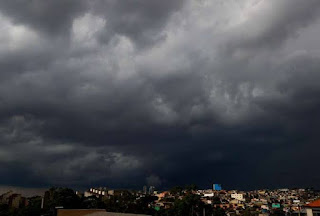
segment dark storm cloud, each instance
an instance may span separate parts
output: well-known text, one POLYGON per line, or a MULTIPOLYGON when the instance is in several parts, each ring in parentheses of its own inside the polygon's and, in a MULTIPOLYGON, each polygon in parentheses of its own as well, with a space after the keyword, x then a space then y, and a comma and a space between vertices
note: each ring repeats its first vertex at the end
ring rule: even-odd
POLYGON ((167 20, 171 15, 174 12, 180 8, 183 4, 184 0, 180 0, 172 1, 168 0, 160 1, 150 1, 136 0, 126 1, 125 3, 114 0, 110 0, 104 1, 99 0, 95 1, 92 1, 90 5, 95 13, 104 17, 107 21, 106 29, 100 33, 99 39, 103 42, 108 42, 110 38, 115 34, 122 34, 129 37, 140 45, 143 46, 147 44, 154 43, 165 36, 161 31, 167 20))
POLYGON ((263 48, 272 49, 282 45, 288 38, 296 36, 299 29, 308 26, 308 24, 318 17, 320 6, 319 1, 311 0, 303 2, 298 0, 294 1, 282 1, 278 2, 274 1, 261 1, 257 4, 264 7, 264 11, 252 9, 248 15, 251 19, 245 21, 245 27, 241 26, 241 29, 236 29, 234 41, 227 45, 232 46, 236 49, 243 49, 247 50, 263 48))
POLYGON ((85 8, 85 1, 81 0, 77 1, 71 0, 64 0, 50 1, 44 2, 40 0, 31 1, 29 0, 25 0, 21 1, 17 0, 11 1, 0 1, 0 9, 2 13, 8 16, 15 22, 19 24, 25 24, 37 29, 50 33, 59 33, 68 32, 72 23, 73 18, 83 12, 85 8))
POLYGON ((141 45, 148 43, 154 42, 162 38, 161 34, 161 29, 171 14, 182 6, 184 0, 169 1, 171 0, 159 1, 154 1, 132 0, 124 2, 114 0, 100 1, 102 0, 85 1, 81 0, 53 1, 44 2, 40 0, 32 1, 0 1, 0 10, 15 23, 28 25, 42 32, 59 36, 70 32, 70 28, 74 19, 86 13, 93 13, 103 17, 108 21, 104 31, 100 32, 100 41, 108 42, 115 34, 122 34, 127 36, 136 41, 141 45))
POLYGON ((0 1, 0 27, 3 32, 0 36, 0 171, 5 174, 0 183, 27 186, 45 186, 55 184, 82 187, 93 185, 104 185, 112 187, 140 187, 144 184, 156 184, 163 187, 194 182, 207 187, 214 181, 239 188, 317 185, 320 176, 307 170, 304 178, 297 174, 296 168, 301 170, 316 162, 316 154, 320 151, 317 132, 319 117, 319 41, 315 32, 319 32, 319 1, 259 1, 249 0, 239 3, 235 1, 139 1, 95 1, 0 1), (233 176, 240 176, 235 182, 233 176))

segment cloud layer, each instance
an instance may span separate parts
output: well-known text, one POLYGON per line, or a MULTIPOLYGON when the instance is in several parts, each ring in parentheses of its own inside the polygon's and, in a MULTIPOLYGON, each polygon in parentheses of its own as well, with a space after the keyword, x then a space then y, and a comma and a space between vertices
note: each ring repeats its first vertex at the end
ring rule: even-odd
POLYGON ((100 185, 112 187, 137 187, 154 182, 161 187, 169 187, 176 184, 196 183, 203 187, 210 187, 211 183, 218 182, 228 187, 246 188, 293 186, 301 187, 312 186, 319 187, 320 175, 311 168, 318 163, 317 156, 320 150, 318 133, 320 114, 319 110, 320 100, 320 39, 320 2, 316 0, 301 1, 297 0, 247 0, 239 2, 232 0, 183 0, 147 1, 141 0, 119 1, 115 0, 19 1, 0 1, 0 154, 1 185, 38 186, 59 185, 77 187, 100 185))

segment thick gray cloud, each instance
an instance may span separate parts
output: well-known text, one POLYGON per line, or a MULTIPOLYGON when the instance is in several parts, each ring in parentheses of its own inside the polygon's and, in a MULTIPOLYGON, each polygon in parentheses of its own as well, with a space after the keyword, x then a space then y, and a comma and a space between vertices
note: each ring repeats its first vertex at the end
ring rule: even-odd
POLYGON ((80 1, 66 0, 51 1, 45 2, 38 0, 31 1, 27 0, 16 0, 12 1, 1 1, 0 4, 1 12, 8 16, 12 19, 14 23, 20 24, 24 24, 37 29, 48 32, 49 34, 54 33, 59 33, 68 32, 71 24, 74 17, 81 13, 85 11, 85 1, 81 0, 80 1))
POLYGON ((320 150, 317 129, 319 125, 320 65, 319 40, 317 36, 320 31, 319 3, 315 0, 300 1, 282 0, 261 1, 255 0, 237 1, 229 0, 139 1, 102 1, 0 1, 0 71, 0 170, 4 177, 0 183, 6 185, 41 187, 56 185, 79 187, 98 185, 114 187, 140 187, 151 182, 163 187, 194 182, 209 187, 213 181, 220 182, 229 187, 249 188, 258 187, 308 186, 319 187, 320 175, 307 168, 317 162, 317 154, 320 150), (296 170, 306 170, 303 175, 296 170))

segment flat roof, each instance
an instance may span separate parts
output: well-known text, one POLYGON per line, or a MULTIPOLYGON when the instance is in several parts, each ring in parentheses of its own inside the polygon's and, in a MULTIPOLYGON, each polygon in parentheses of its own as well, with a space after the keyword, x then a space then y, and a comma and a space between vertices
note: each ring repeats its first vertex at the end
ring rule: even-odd
POLYGON ((57 216, 149 216, 147 215, 138 214, 122 213, 106 212, 106 210, 104 209, 58 209, 57 212, 57 216))

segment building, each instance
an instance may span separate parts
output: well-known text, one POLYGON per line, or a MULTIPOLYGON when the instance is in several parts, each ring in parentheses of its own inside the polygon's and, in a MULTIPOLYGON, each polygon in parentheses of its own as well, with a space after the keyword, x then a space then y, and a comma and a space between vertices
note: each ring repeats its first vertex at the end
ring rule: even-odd
POLYGON ((149 189, 149 193, 150 195, 154 194, 155 188, 154 186, 150 186, 149 189))
POLYGON ((317 200, 316 200, 306 205, 305 204, 306 213, 307 211, 307 216, 320 216, 320 199, 319 199, 317 200))
POLYGON ((204 192, 203 197, 214 197, 214 193, 205 193, 204 192))
POLYGON ((244 201, 244 197, 243 194, 237 193, 233 193, 232 195, 231 193, 231 198, 241 201, 244 201))
POLYGON ((20 194, 12 194, 14 195, 10 196, 9 201, 9 206, 13 208, 19 208, 21 203, 22 203, 22 198, 20 194))
POLYGON ((108 190, 108 189, 104 187, 99 187, 101 188, 91 188, 87 191, 84 192, 84 197, 96 196, 97 197, 105 197, 110 196, 121 195, 126 191, 124 190, 108 190))
POLYGON ((9 199, 11 195, 12 197, 13 193, 12 191, 9 191, 5 193, 0 196, 0 203, 4 204, 8 204, 9 203, 9 199))
POLYGON ((105 210, 101 209, 57 209, 57 216, 147 216, 149 215, 134 214, 122 213, 118 213, 106 212, 105 210))
POLYGON ((84 193, 84 197, 88 197, 95 196, 95 194, 93 192, 89 191, 85 191, 84 193))
POLYGON ((272 208, 275 209, 280 209, 281 207, 280 203, 272 203, 272 208))
POLYGON ((28 202, 26 198, 21 196, 21 194, 16 194, 11 191, 5 193, 0 196, 0 203, 2 204, 6 204, 10 207, 14 208, 18 208, 23 206, 27 206, 28 204, 28 202))
POLYGON ((169 196, 170 194, 170 192, 169 191, 165 191, 156 195, 158 198, 159 199, 161 199, 169 196))
POLYGON ((143 194, 147 194, 147 186, 143 186, 143 194))

